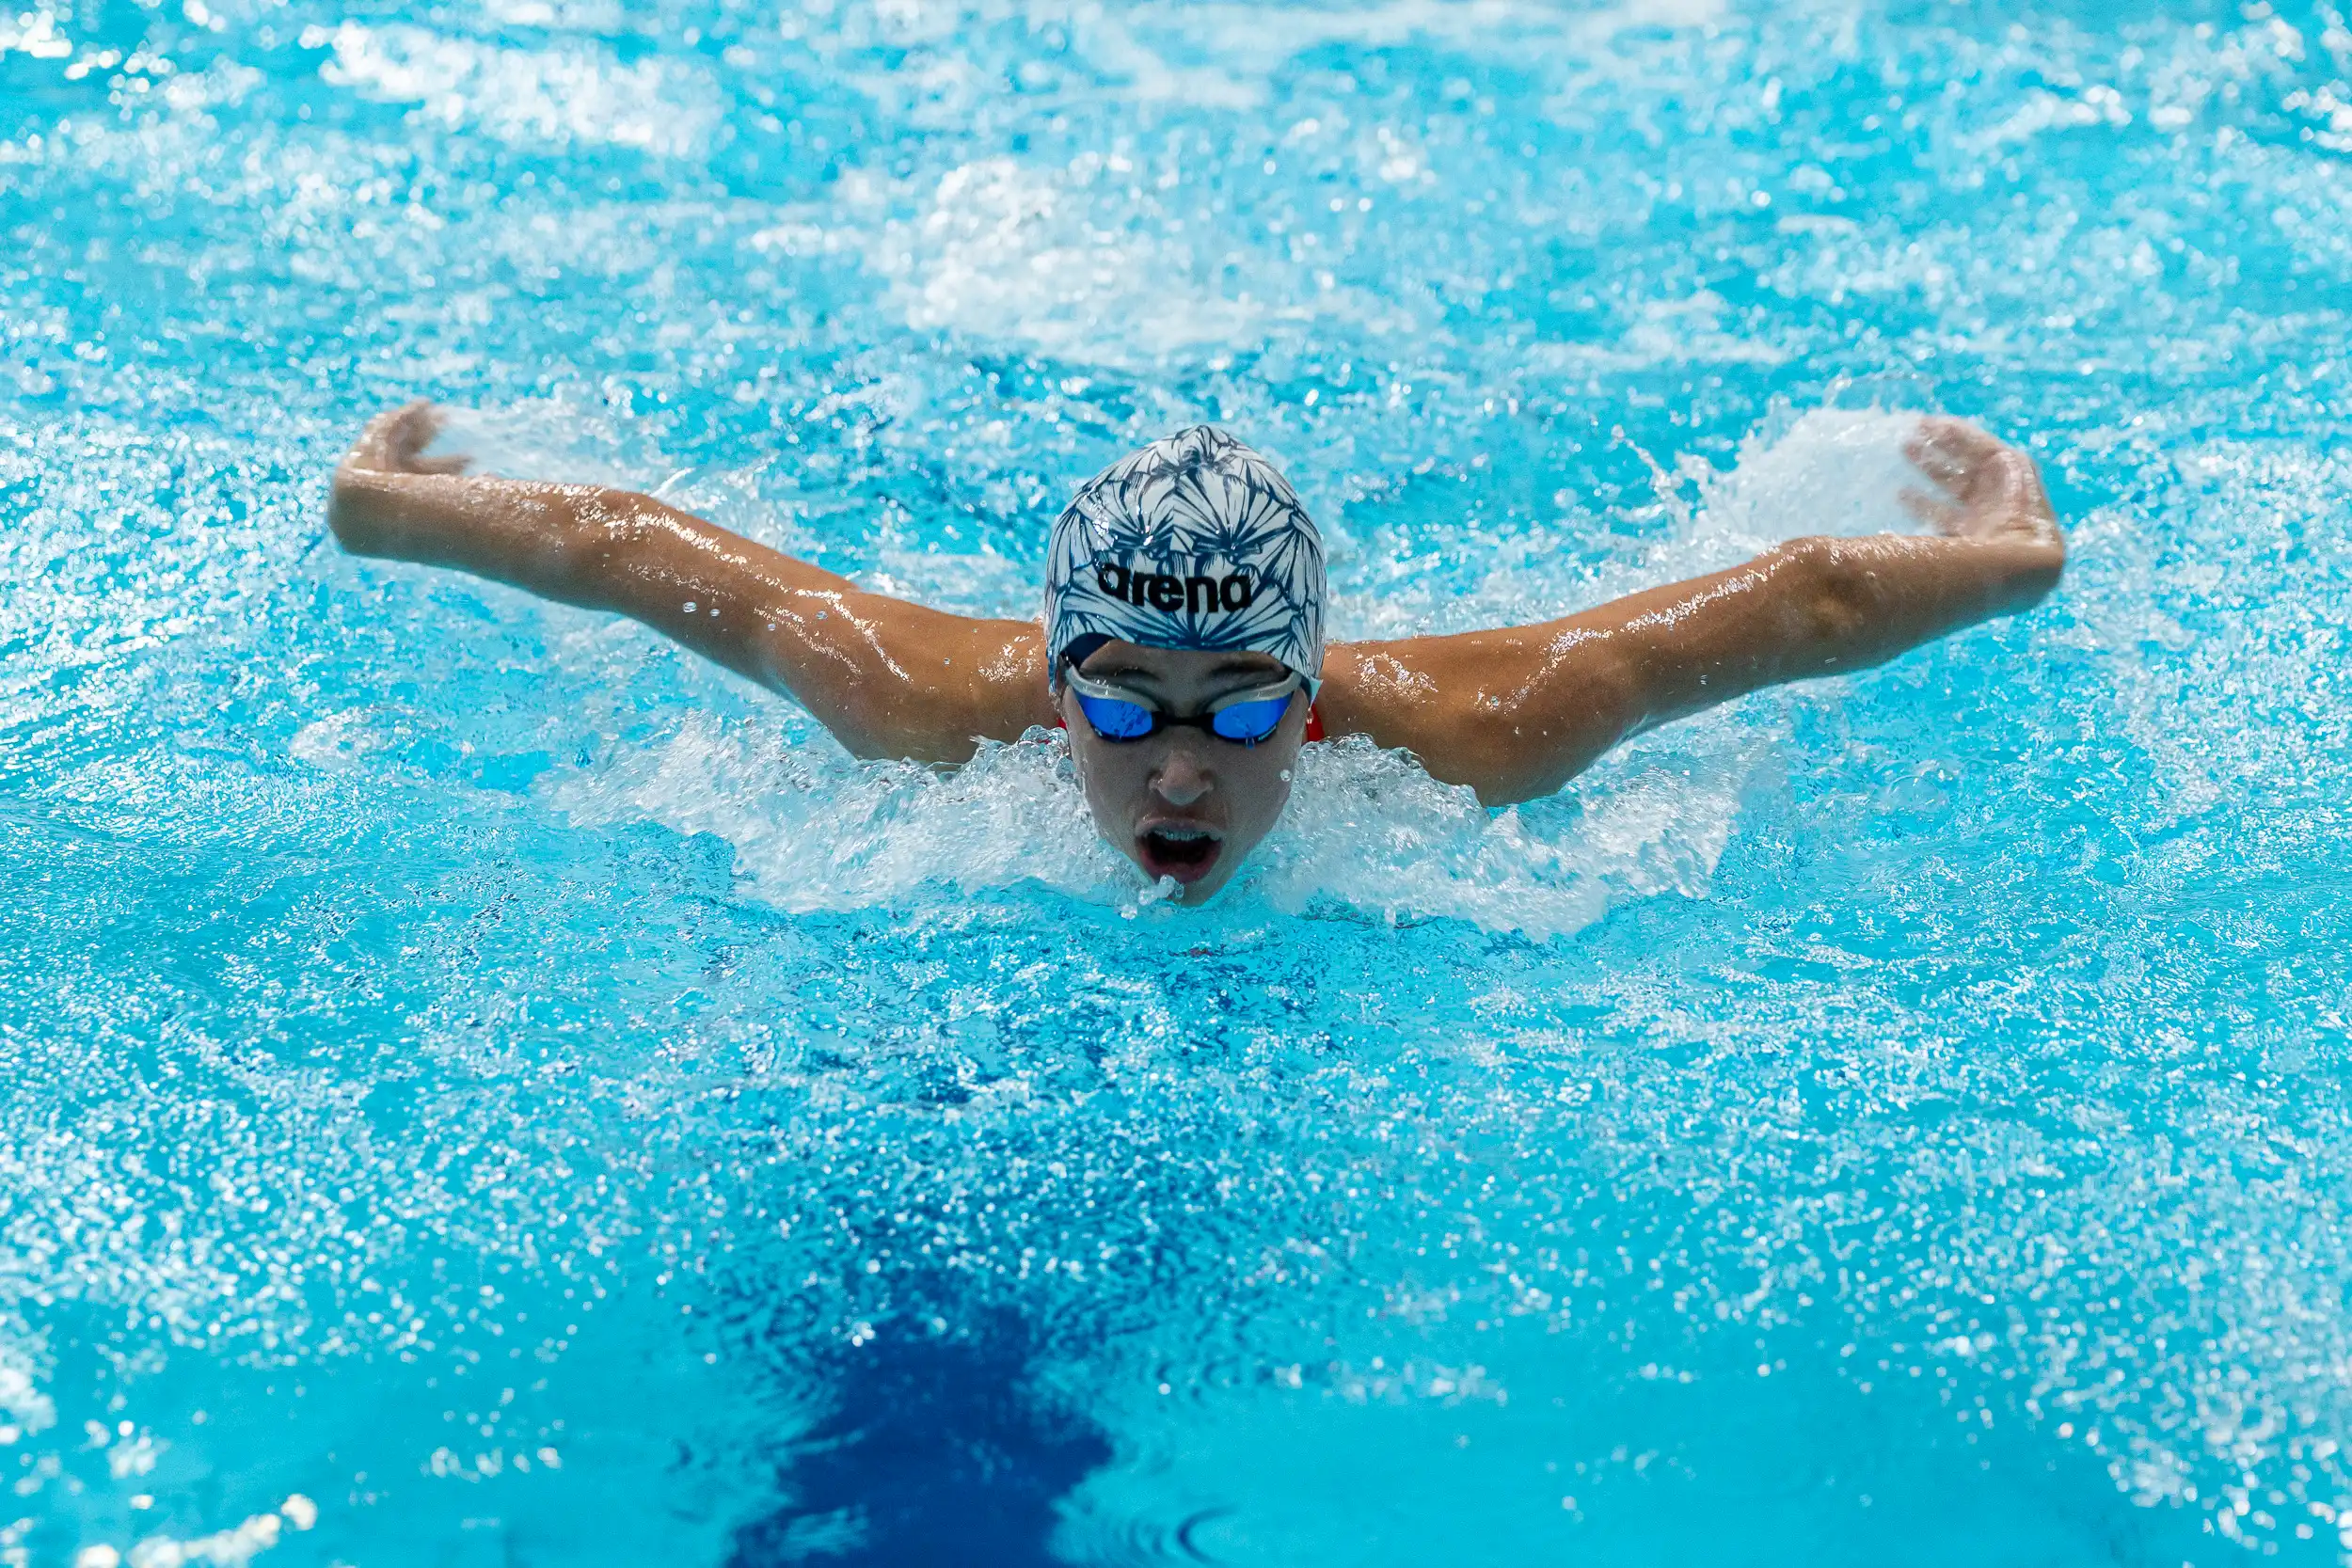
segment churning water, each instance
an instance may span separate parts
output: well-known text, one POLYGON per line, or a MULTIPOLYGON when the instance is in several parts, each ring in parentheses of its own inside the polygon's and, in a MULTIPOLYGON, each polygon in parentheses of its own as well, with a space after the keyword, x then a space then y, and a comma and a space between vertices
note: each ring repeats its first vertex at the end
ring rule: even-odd
POLYGON ((2352 1088, 2347 1088, 2352 31, 2328 5, 1427 0, 1362 5, 503 0, 7 0, 0 40, 0 1560, 85 1564, 1113 1563, 2079 1564, 2344 1560, 2352 1538, 2352 1088), (1951 410, 2031 447, 2072 529, 2073 565, 2050 604, 1859 676, 1771 694, 1645 738, 1549 800, 1498 815, 1360 743, 1311 755, 1291 816, 1244 883, 1204 913, 1153 904, 1091 835, 1053 742, 995 749, 957 775, 851 762, 803 716, 630 627, 443 574, 354 562, 323 539, 325 476, 365 415, 420 394, 455 409, 454 437, 501 471, 622 481, 886 589, 971 611, 1030 613, 1047 522, 1073 483, 1140 439, 1215 418, 1287 465, 1330 539, 1341 636, 1455 629, 1558 614, 1803 533, 1888 526, 1905 410, 1951 410))

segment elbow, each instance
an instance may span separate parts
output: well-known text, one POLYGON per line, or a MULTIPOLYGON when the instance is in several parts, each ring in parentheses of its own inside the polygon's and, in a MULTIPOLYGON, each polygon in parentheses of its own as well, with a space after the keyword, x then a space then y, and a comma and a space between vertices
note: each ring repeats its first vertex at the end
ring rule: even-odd
POLYGON ((1534 683, 1507 692, 1485 694, 1443 743, 1416 749, 1426 769, 1441 782, 1471 787, 1486 807, 1500 807, 1551 796, 1614 745, 1645 727, 1651 719, 1645 705, 1645 688, 1633 668, 1623 660, 1585 656, 1572 686, 1534 683))
POLYGON ((819 719, 851 757, 862 762, 909 762, 928 767, 953 768, 968 763, 978 751, 977 737, 956 735, 951 729, 894 733, 881 728, 862 726, 847 720, 819 719))
POLYGON ((854 760, 866 763, 911 760, 902 748, 895 748, 882 736, 844 721, 819 717, 834 738, 854 760))

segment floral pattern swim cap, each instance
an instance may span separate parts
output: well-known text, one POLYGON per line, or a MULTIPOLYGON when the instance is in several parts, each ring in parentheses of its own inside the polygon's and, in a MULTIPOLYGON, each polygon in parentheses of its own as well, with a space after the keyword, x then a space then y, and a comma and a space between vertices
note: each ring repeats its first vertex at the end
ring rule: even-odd
POLYGON ((1058 683, 1063 654, 1082 640, 1117 639, 1148 647, 1209 651, 1247 650, 1265 653, 1315 685, 1322 666, 1326 578, 1321 536, 1286 479, 1264 457, 1223 431, 1203 424, 1154 442, 1105 468, 1082 487, 1053 526, 1045 589, 1044 622, 1051 680, 1058 683))

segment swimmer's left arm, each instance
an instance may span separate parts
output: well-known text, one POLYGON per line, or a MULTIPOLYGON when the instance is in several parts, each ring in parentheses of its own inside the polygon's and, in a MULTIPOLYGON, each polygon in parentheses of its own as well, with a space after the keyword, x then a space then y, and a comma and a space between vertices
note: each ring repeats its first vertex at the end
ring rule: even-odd
POLYGON ((1548 795, 1627 736, 1771 685, 1867 668, 1968 624, 2028 608, 2047 594, 2063 570, 2064 543, 2037 470, 2026 454, 1958 420, 1926 420, 1907 450, 1944 495, 1906 492, 1905 504, 1938 534, 1795 539, 1738 568, 1630 595, 1572 617, 1534 626, 1330 648, 1320 705, 1327 734, 1358 733, 1414 752, 1436 778, 1472 786, 1489 805, 1548 795))

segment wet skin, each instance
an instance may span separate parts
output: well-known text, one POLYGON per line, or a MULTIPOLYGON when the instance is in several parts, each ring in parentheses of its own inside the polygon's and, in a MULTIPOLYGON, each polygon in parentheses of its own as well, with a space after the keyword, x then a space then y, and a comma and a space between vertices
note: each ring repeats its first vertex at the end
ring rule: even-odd
MULTIPOLYGON (((1086 798, 1102 836, 1136 864, 1148 879, 1174 878, 1182 903, 1200 903, 1221 889, 1279 817, 1290 794, 1292 774, 1305 734, 1309 703, 1303 691, 1295 694, 1275 735, 1252 747, 1223 740, 1196 728, 1170 726, 1136 741, 1106 741, 1089 724, 1074 695, 1065 687, 1057 701, 1086 798)), ((1265 655, 1152 649, 1115 640, 1093 651, 1079 667, 1086 676, 1126 689, 1167 714, 1203 715, 1217 699, 1282 678, 1284 668, 1265 655)))
MULTIPOLYGON (((955 765, 985 740, 1012 741, 1059 717, 1070 731, 1104 836, 1150 874, 1176 875, 1188 903, 1213 895, 1280 814, 1306 715, 1298 701, 1276 738, 1250 754, 1189 730, 1119 748, 1094 737, 1072 700, 1050 691, 1042 631, 1034 620, 968 618, 878 594, 638 493, 608 487, 467 475, 464 457, 425 455, 442 421, 431 405, 417 403, 373 420, 335 473, 327 521, 351 552, 465 570, 572 604, 628 615, 801 704, 855 754, 955 765), (1214 854, 1190 836, 1216 834, 1214 854)), ((2059 581, 2065 544, 2036 466, 2026 453, 1958 419, 1923 418, 1906 449, 1924 483, 1901 499, 1931 533, 1789 539, 1740 566, 1624 596, 1553 622, 1327 647, 1318 701, 1326 734, 1410 752, 1432 775, 1499 805, 1549 794, 1626 736, 1774 684, 1861 670, 1964 626, 2034 606, 2059 581)), ((1120 659, 1175 712, 1192 712, 1240 674, 1117 643, 1096 657, 1120 659)))

